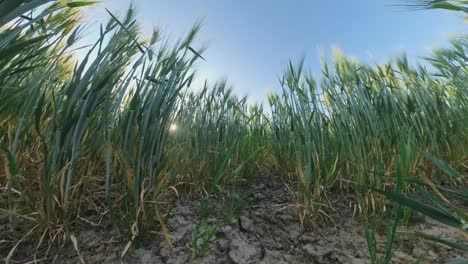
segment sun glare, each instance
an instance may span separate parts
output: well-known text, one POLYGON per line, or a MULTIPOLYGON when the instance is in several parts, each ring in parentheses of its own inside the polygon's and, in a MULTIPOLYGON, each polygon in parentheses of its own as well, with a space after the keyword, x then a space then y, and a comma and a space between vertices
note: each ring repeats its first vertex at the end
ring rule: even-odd
POLYGON ((171 132, 175 132, 177 129, 177 125, 174 123, 170 125, 169 130, 171 132))

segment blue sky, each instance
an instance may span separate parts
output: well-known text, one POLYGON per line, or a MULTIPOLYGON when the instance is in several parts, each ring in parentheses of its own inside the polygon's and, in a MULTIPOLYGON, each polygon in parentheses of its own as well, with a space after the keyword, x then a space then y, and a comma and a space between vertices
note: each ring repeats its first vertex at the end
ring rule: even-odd
MULTIPOLYGON (((441 47, 447 45, 448 38, 452 35, 467 32, 468 27, 459 15, 449 12, 436 10, 422 11, 409 11, 400 6, 394 6, 403 2, 396 0, 289 0, 134 0, 138 16, 146 32, 150 32, 154 26, 159 26, 172 38, 182 37, 198 19, 204 19, 203 26, 197 45, 208 44, 208 49, 204 55, 207 61, 198 63, 200 84, 207 77, 210 83, 222 78, 227 78, 238 95, 248 94, 251 100, 263 101, 268 90, 279 88, 277 75, 281 75, 283 69, 290 59, 296 61, 305 54, 307 64, 312 72, 319 73, 321 51, 330 59, 332 47, 339 47, 345 54, 355 57, 364 62, 383 62, 404 52, 413 59, 429 55, 429 47, 441 47)), ((90 11, 89 20, 101 22, 108 19, 104 6, 116 13, 122 13, 130 5, 131 0, 107 0, 90 11)))

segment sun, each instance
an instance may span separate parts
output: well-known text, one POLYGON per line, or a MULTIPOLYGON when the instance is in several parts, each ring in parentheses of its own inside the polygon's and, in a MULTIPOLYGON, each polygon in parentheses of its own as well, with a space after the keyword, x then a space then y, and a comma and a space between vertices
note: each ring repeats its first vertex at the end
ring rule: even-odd
POLYGON ((170 133, 171 132, 175 132, 177 129, 177 125, 174 123, 172 123, 169 128, 170 133))

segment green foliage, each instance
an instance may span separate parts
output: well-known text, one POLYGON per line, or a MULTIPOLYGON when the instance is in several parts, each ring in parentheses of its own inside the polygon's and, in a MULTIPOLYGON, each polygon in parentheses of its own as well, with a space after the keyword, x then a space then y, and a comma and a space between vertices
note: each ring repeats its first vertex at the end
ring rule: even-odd
POLYGON ((252 176, 259 171, 260 159, 268 139, 267 121, 261 106, 253 105, 248 107, 247 98, 240 99, 232 94, 232 90, 227 85, 226 81, 216 82, 210 89, 206 83, 201 92, 188 92, 183 95, 174 122, 177 128, 171 138, 172 143, 180 150, 178 165, 175 169, 179 175, 192 184, 196 190, 212 189, 225 186, 230 183, 234 183, 244 176, 252 176))
MULTIPOLYGON (((459 229, 462 234, 468 232, 468 214, 461 208, 453 204, 430 180, 426 178, 426 183, 419 181, 412 182, 413 187, 419 192, 420 198, 416 199, 407 197, 403 194, 395 191, 392 192, 374 188, 371 189, 382 194, 387 198, 395 202, 398 208, 403 206, 409 208, 446 225, 459 229), (431 186, 435 195, 427 191, 422 187, 431 186), (431 203, 419 201, 421 200, 431 201, 431 203)), ((468 245, 463 243, 454 241, 434 235, 417 232, 410 232, 398 231, 398 234, 402 235, 422 238, 454 248, 459 250, 468 252, 468 245)), ((441 160, 436 158, 428 153, 424 153, 425 157, 450 176, 460 174, 441 160)), ((393 237, 396 231, 396 225, 393 230, 387 234, 387 238, 393 237)), ((397 222, 401 216, 395 214, 395 222, 397 222)), ((392 251, 392 247, 387 247, 387 253, 392 251)), ((368 241, 368 244, 375 245, 375 241, 368 241)), ((375 252, 375 248, 370 249, 371 255, 375 252)), ((465 201, 467 200, 465 196, 465 201)), ((391 255, 389 260, 391 260, 391 255)))
MULTIPOLYGON (((455 69, 446 67, 445 61, 451 61, 447 51, 435 51, 437 59, 430 60, 436 68, 440 77, 434 77, 423 67, 412 68, 404 56, 387 64, 371 67, 346 58, 340 52, 336 55, 333 67, 324 64, 324 77, 319 83, 309 74, 303 73, 303 62, 296 67, 290 64, 283 78, 283 94, 270 96, 272 112, 272 132, 278 145, 273 148, 279 164, 286 167, 298 176, 298 201, 303 206, 305 214, 311 214, 314 218, 321 209, 313 204, 320 204, 323 190, 331 186, 341 177, 353 180, 364 186, 382 187, 385 180, 381 175, 387 176, 393 169, 395 161, 400 159, 400 145, 406 141, 401 135, 412 138, 414 149, 410 152, 430 151, 454 161, 465 158, 468 129, 466 125, 466 114, 468 110, 466 80, 454 82, 455 69)), ((421 154, 406 155, 407 161, 404 169, 413 175, 421 159, 421 154)), ((467 49, 467 41, 456 40, 452 49, 463 55, 467 49)), ((368 208, 374 196, 363 193, 363 207, 368 208)), ((461 72, 466 71, 466 60, 456 69, 461 72)), ((457 179, 461 176, 453 174, 457 179)))
MULTIPOLYGON (((453 40, 450 48, 435 50, 427 60, 432 66, 431 72, 421 65, 411 66, 404 55, 381 65, 364 65, 337 52, 332 64, 324 63, 321 79, 305 71, 303 59, 296 66, 289 62, 281 80, 281 92, 268 95, 271 112, 264 109, 262 104, 249 104, 247 98, 235 96, 225 80, 203 86, 197 91, 190 89, 196 77, 195 63, 203 59, 204 48, 194 49, 200 23, 195 24, 185 38, 173 43, 165 39, 156 29, 149 40, 142 39, 132 6, 122 17, 109 12, 109 23, 100 26, 100 37, 90 46, 82 47, 84 54, 78 62, 73 54, 86 28, 80 22, 80 9, 97 1, 5 1, 0 3, 0 140, 5 166, 0 169, 0 183, 8 187, 7 208, 12 223, 16 214, 31 214, 43 229, 51 231, 58 226, 69 228, 83 208, 98 203, 115 224, 131 234, 130 246, 142 230, 159 228, 170 243, 170 235, 166 225, 165 204, 176 195, 201 195, 208 198, 230 196, 228 219, 239 208, 237 200, 240 183, 260 174, 278 174, 297 187, 294 193, 300 213, 299 218, 304 229, 312 227, 326 214, 326 196, 331 188, 348 187, 349 181, 356 183, 354 190, 362 209, 371 262, 390 263, 403 207, 411 208, 444 223, 466 231, 466 213, 448 201, 442 192, 466 199, 467 194, 439 185, 440 175, 435 175, 425 158, 450 176, 449 183, 464 185, 467 179, 453 168, 465 162, 468 145, 468 61, 466 36, 453 40), (385 197, 394 201, 393 220, 389 225, 386 244, 382 255, 376 243, 376 219, 383 210, 385 197), (433 203, 427 204, 406 195, 413 188, 433 203), (451 160, 451 167, 441 160, 451 160), (33 9, 43 6, 39 13, 33 9)), ((206 216, 201 216, 192 244, 195 256, 206 254, 218 226, 206 223, 206 216)), ((466 12, 466 1, 419 1, 423 7, 440 8, 466 12)), ((461 249, 466 247, 443 239, 414 234, 461 249)))
MULTIPOLYGON (((70 222, 76 216, 78 201, 82 195, 93 195, 98 185, 87 190, 91 183, 86 180, 87 175, 104 172, 105 195, 110 212, 117 210, 130 222, 128 226, 139 223, 142 212, 157 199, 169 178, 162 172, 166 165, 165 153, 169 125, 174 115, 180 92, 193 75, 192 65, 200 55, 192 55, 190 46, 200 26, 195 26, 186 39, 174 44, 172 48, 163 43, 139 41, 139 28, 134 17, 134 11, 131 7, 120 21, 114 14, 105 28, 101 27, 101 37, 89 48, 81 61, 75 63, 70 51, 79 40, 81 29, 79 15, 73 8, 93 4, 93 1, 55 2, 37 16, 27 19, 21 17, 1 33, 0 57, 0 99, 7 103, 2 105, 0 120, 9 129, 3 130, 0 140, 9 148, 10 165, 15 158, 19 167, 27 165, 28 160, 23 158, 23 153, 30 152, 41 157, 41 166, 34 179, 26 179, 20 167, 19 184, 28 186, 32 182, 37 182, 39 189, 25 188, 34 199, 33 209, 43 213, 37 215, 40 221, 52 225, 70 222), (116 198, 123 199, 123 206, 112 208, 116 198), (113 194, 118 191, 122 197, 113 194)), ((146 217, 158 217, 153 214, 145 214, 146 217)))

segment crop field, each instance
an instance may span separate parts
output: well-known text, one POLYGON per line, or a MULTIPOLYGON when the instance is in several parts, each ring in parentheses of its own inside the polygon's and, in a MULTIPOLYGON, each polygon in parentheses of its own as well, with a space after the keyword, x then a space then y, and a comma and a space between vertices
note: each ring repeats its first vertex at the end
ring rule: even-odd
MULTIPOLYGON (((282 91, 269 93, 266 103, 250 104, 247 97, 237 97, 227 81, 208 82, 196 88, 197 62, 204 61, 204 49, 195 44, 202 26, 196 23, 186 36, 177 41, 170 41, 157 29, 149 36, 143 36, 134 7, 119 15, 107 11, 108 23, 100 26, 99 36, 91 46, 80 46, 86 26, 82 21, 82 9, 96 1, 4 0, 0 2, 0 259, 6 263, 380 263, 468 263, 468 37, 462 36, 452 39, 449 47, 436 49, 416 66, 403 55, 382 64, 364 64, 337 51, 330 61, 323 59, 321 75, 315 76, 308 72, 304 61, 287 63, 278 81, 282 91)), ((406 1, 408 9, 430 9, 434 12, 452 11, 454 15, 468 16, 468 1, 406 1)))

